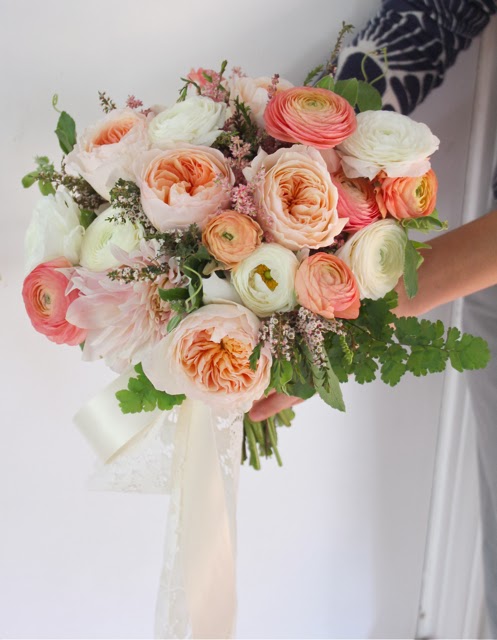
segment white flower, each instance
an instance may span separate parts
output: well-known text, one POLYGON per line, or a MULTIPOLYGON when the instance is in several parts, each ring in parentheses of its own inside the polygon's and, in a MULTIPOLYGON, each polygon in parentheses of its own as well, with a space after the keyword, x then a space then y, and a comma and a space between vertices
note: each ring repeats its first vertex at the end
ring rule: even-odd
POLYGON ((148 135, 153 147, 162 149, 172 147, 180 143, 189 143, 193 145, 201 145, 210 146, 219 135, 226 119, 226 104, 218 103, 207 97, 201 96, 194 96, 177 103, 161 112, 151 120, 148 130, 148 135))
MULTIPOLYGON (((272 82, 271 77, 258 77, 256 78, 236 76, 232 81, 230 87, 230 102, 233 103, 236 97, 250 108, 250 114, 260 128, 264 128, 264 114, 268 101, 268 88, 272 82)), ((293 87, 293 84, 286 80, 280 78, 277 87, 277 91, 285 90, 293 87)))
POLYGON ((116 209, 109 207, 96 218, 87 229, 82 244, 80 265, 91 271, 104 271, 118 266, 122 263, 114 256, 113 247, 117 247, 128 253, 134 250, 138 247, 143 236, 143 230, 141 226, 128 221, 124 223, 109 219, 117 213, 116 209))
POLYGON ((66 157, 66 168, 69 173, 80 175, 106 200, 110 200, 110 191, 118 179, 133 180, 135 176, 130 168, 136 155, 148 149, 149 144, 146 132, 146 117, 128 108, 113 110, 95 125, 88 127, 78 139, 76 146, 66 157))
POLYGON ((84 229, 80 222, 80 210, 68 192, 64 187, 59 187, 55 195, 50 195, 42 197, 34 209, 32 218, 26 233, 25 242, 26 270, 30 271, 39 264, 62 256, 66 258, 74 265, 79 262, 80 252, 84 229))
POLYGON ((430 169, 429 157, 439 148, 439 139, 433 135, 427 125, 413 121, 407 116, 389 111, 366 111, 357 115, 357 130, 337 147, 342 159, 342 163, 345 174, 350 178, 365 177, 372 179, 382 170, 390 177, 419 177, 430 169))
POLYGON ((261 244, 252 254, 237 265, 232 272, 232 282, 245 305, 259 316, 268 316, 275 312, 280 312, 292 310, 296 303, 294 287, 296 273, 299 263, 293 252, 278 244, 261 244))
POLYGON ((206 304, 233 302, 239 304, 243 303, 242 302, 236 290, 229 280, 220 278, 214 271, 209 278, 205 278, 202 280, 203 290, 203 303, 206 304))
POLYGON ((371 224, 357 232, 337 251, 336 255, 344 261, 353 272, 358 284, 361 298, 379 299, 393 289, 403 272, 406 240, 406 234, 397 222, 390 219, 385 219, 371 224))

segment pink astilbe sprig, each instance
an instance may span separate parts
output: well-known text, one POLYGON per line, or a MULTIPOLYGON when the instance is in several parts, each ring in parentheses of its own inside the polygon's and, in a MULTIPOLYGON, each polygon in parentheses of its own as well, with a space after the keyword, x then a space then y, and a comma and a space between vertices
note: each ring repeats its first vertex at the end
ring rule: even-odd
POLYGON ((345 331, 343 327, 343 322, 337 319, 332 320, 326 319, 301 306, 298 311, 295 324, 296 332, 300 335, 307 347, 312 357, 313 364, 320 367, 327 366, 328 358, 324 347, 325 337, 325 333, 332 332, 340 335, 344 335, 345 331))
POLYGON ((192 69, 186 77, 189 82, 194 85, 200 95, 208 97, 217 102, 225 102, 228 98, 228 93, 223 85, 224 77, 218 72, 211 69, 197 68, 199 69, 192 69))
POLYGON ((139 362, 167 334, 167 326, 173 312, 169 304, 160 298, 159 290, 182 286, 181 277, 174 259, 158 259, 159 243, 155 240, 148 242, 143 240, 138 250, 129 254, 116 248, 116 255, 122 262, 120 269, 115 271, 115 277, 111 279, 108 272, 95 272, 77 267, 71 279, 71 286, 81 292, 80 297, 68 308, 67 317, 76 326, 87 329, 87 335, 83 351, 83 358, 88 361, 103 358, 114 371, 121 372, 131 365, 139 362))
POLYGON ((271 79, 271 83, 268 87, 268 102, 272 99, 278 90, 279 78, 280 78, 279 74, 274 74, 271 79))
MULTIPOLYGON (((231 200, 233 209, 241 213, 255 218, 264 217, 264 213, 258 203, 255 197, 255 192, 263 182, 265 173, 264 170, 260 170, 255 176, 253 180, 246 184, 239 184, 231 189, 231 200)), ((268 221, 268 224, 272 223, 272 221, 268 221)))
MULTIPOLYGON (((143 102, 139 99, 138 99, 133 95, 129 95, 126 102, 126 107, 136 110, 143 106, 143 102)), ((147 109, 140 109, 140 113, 146 116, 153 111, 153 110, 149 108, 147 109)))

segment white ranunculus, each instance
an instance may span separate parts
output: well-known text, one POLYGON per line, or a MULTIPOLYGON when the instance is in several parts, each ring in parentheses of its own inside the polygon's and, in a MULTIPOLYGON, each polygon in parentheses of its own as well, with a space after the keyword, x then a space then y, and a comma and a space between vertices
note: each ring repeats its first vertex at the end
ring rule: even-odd
POLYGON ((201 145, 210 146, 219 135, 226 119, 226 105, 203 96, 193 96, 175 104, 161 112, 150 121, 148 132, 149 139, 153 147, 161 149, 171 148, 180 143, 189 143, 193 145, 201 145))
POLYGON ((243 304, 236 290, 229 280, 220 278, 214 271, 209 278, 205 278, 202 280, 203 290, 203 303, 206 304, 231 302, 239 304, 243 304))
POLYGON ((33 216, 26 232, 25 241, 26 270, 30 271, 39 264, 63 256, 74 265, 79 263, 80 252, 84 229, 80 222, 80 212, 78 207, 67 190, 63 187, 59 187, 54 195, 43 196, 37 204, 33 212, 33 216))
POLYGON ((118 179, 133 180, 134 176, 131 166, 137 154, 141 153, 149 148, 149 144, 146 130, 147 118, 129 108, 112 110, 100 121, 84 130, 73 150, 66 157, 66 168, 69 173, 82 176, 105 200, 110 200, 110 191, 118 179))
POLYGON ((82 243, 80 265, 92 271, 103 271, 120 266, 120 262, 113 253, 113 247, 117 247, 128 253, 138 248, 143 235, 142 227, 129 221, 123 223, 108 219, 116 214, 116 209, 109 207, 96 218, 87 229, 82 243))
POLYGON ((364 177, 372 179, 381 171, 385 171, 388 177, 420 177, 430 169, 429 157, 438 149, 440 141, 425 124, 416 122, 407 116, 389 111, 366 111, 357 115, 357 130, 336 148, 342 158, 342 163, 345 174, 350 178, 364 177))
POLYGON ((385 219, 371 224, 357 232, 337 251, 336 255, 344 261, 351 269, 358 283, 361 298, 379 299, 394 288, 403 272, 406 241, 406 234, 399 224, 395 220, 385 219))
MULTIPOLYGON (((258 78, 236 76, 230 83, 230 104, 237 98, 245 104, 250 107, 251 113, 255 121, 260 128, 264 128, 264 114, 268 101, 268 89, 272 82, 271 77, 256 77, 258 78)), ((285 90, 293 87, 294 85, 288 81, 280 78, 277 87, 277 91, 285 90)))
POLYGON ((295 307, 296 302, 294 285, 296 273, 299 263, 293 252, 277 243, 261 244, 252 254, 237 265, 232 272, 232 282, 242 300, 244 305, 261 317, 268 316, 275 312, 289 311, 295 307))

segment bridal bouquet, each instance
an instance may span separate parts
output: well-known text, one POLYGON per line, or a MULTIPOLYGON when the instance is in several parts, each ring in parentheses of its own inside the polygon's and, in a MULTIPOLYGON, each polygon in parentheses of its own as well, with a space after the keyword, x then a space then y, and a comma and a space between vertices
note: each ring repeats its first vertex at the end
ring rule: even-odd
MULTIPOLYGON (((382 110, 379 95, 366 81, 336 81, 328 74, 314 85, 295 86, 278 76, 251 78, 235 67, 228 77, 225 62, 219 71, 200 69, 190 71, 175 105, 146 108, 132 95, 121 109, 104 93, 99 94, 105 116, 77 136, 73 118, 61 111, 56 131, 64 156, 59 170, 45 157, 37 157, 37 168, 22 179, 26 188, 38 181, 43 197, 36 208, 26 238, 29 273, 22 288, 25 306, 34 328, 58 344, 80 345, 84 360, 104 359, 118 373, 134 368, 127 386, 116 394, 122 413, 170 409, 189 396, 225 414, 247 413, 254 401, 273 391, 307 399, 316 393, 334 409, 345 410, 340 387, 352 374, 359 383, 370 382, 379 374, 384 382, 394 386, 407 371, 417 376, 442 371, 448 362, 458 370, 485 367, 489 354, 484 341, 435 322, 393 316, 396 299, 393 289, 402 274, 409 297, 416 294, 420 249, 430 246, 410 238, 409 232, 445 229, 435 210, 437 180, 429 161, 440 143, 426 125, 399 114, 382 110)), ((276 425, 290 425, 293 412, 288 410, 258 424, 245 415, 243 458, 259 469, 261 454, 278 456, 276 425)))

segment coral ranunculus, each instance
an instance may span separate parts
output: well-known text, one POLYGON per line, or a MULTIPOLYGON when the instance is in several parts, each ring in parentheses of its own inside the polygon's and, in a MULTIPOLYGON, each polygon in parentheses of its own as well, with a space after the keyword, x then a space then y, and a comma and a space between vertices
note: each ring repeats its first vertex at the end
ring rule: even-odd
POLYGON ((383 214, 388 213, 398 219, 423 217, 431 215, 435 209, 438 185, 435 172, 431 169, 421 177, 410 178, 406 177, 396 178, 379 177, 380 187, 377 194, 378 203, 383 214))
POLYGON ((341 259, 334 255, 319 252, 304 260, 301 264, 296 274, 295 285, 298 300, 301 305, 315 313, 329 319, 337 318, 354 319, 358 317, 360 305, 359 290, 353 273, 341 259))
POLYGON ((294 87, 277 93, 270 101, 264 113, 265 126, 268 133, 278 140, 311 145, 316 148, 323 149, 334 147, 350 136, 356 129, 356 118, 354 110, 344 98, 327 89, 308 87, 294 87))
POLYGON ((136 161, 134 167, 141 192, 141 202, 146 215, 154 226, 160 231, 166 231, 178 228, 186 228, 195 222, 203 229, 210 215, 220 209, 227 208, 230 200, 229 189, 234 183, 234 176, 223 154, 215 149, 202 146, 187 146, 166 151, 151 150, 136 161))
POLYGON ((217 215, 209 221, 202 235, 202 239, 208 250, 218 261, 231 268, 250 255, 262 243, 263 232, 258 223, 247 215, 228 210, 217 215))
POLYGON ((338 191, 338 197, 337 210, 340 218, 347 218, 348 221, 344 228, 345 232, 352 233, 382 218, 382 213, 380 210, 375 192, 375 188, 372 182, 365 178, 347 178, 344 173, 341 171, 332 175, 332 181, 338 191))
POLYGON ((260 321, 251 311, 237 304, 209 304, 188 315, 143 361, 143 369, 156 388, 171 394, 185 394, 189 397, 213 405, 219 410, 227 413, 248 411, 254 401, 262 396, 269 383, 272 358, 267 346, 263 347, 255 371, 250 367, 249 358, 259 339, 260 321))
POLYGON ((67 275, 61 270, 71 268, 71 264, 64 256, 54 260, 40 264, 28 275, 24 281, 22 293, 27 313, 35 330, 45 335, 52 341, 58 344, 78 345, 84 341, 86 336, 86 330, 77 327, 66 320, 66 313, 69 305, 79 297, 79 291, 75 290, 66 295, 66 290, 69 283, 67 275))

